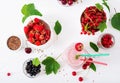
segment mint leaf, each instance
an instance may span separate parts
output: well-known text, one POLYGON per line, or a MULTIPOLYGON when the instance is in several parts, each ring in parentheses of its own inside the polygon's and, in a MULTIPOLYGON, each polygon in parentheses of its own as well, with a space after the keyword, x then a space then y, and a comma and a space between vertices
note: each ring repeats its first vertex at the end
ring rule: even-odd
POLYGON ((120 31, 120 13, 117 13, 112 17, 111 22, 111 23, 113 27, 114 28, 120 31))
POLYGON ((91 42, 90 41, 90 46, 94 51, 98 52, 99 50, 99 49, 95 43, 91 42))
POLYGON ((59 21, 56 21, 55 24, 54 29, 57 35, 60 34, 60 33, 62 29, 62 27, 59 21))
POLYGON ((103 10, 103 6, 101 4, 97 3, 96 4, 95 3, 96 7, 99 11, 103 10))
POLYGON ((43 15, 36 9, 35 8, 34 4, 32 3, 28 4, 26 4, 22 7, 21 11, 24 16, 23 16, 22 20, 23 24, 24 22, 27 18, 28 17, 32 15, 36 15, 41 16, 43 15))
POLYGON ((59 68, 60 68, 60 64, 53 58, 52 57, 48 57, 42 61, 42 64, 45 65, 45 70, 47 75, 51 74, 53 72, 55 75, 57 73, 59 68))
POLYGON ((107 28, 106 22, 104 21, 105 22, 101 22, 97 28, 102 32, 107 28))
POLYGON ((34 58, 32 61, 32 63, 34 66, 38 66, 40 63, 39 59, 38 58, 34 58))
POLYGON ((91 63, 89 68, 90 68, 94 71, 96 72, 96 67, 94 63, 91 63))
POLYGON ((101 0, 104 2, 102 4, 107 7, 107 8, 109 11, 110 13, 110 8, 106 1, 108 0, 101 0))

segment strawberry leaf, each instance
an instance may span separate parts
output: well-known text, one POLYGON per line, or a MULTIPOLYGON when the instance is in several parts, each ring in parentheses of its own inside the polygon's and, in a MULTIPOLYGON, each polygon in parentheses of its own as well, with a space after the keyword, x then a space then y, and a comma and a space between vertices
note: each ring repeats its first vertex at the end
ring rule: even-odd
POLYGON ((91 63, 89 68, 90 68, 94 71, 96 72, 96 67, 94 63, 91 63))
POLYGON ((57 35, 59 35, 62 29, 62 27, 59 21, 56 21, 54 28, 55 31, 57 35))
POLYGON ((111 22, 111 23, 113 27, 114 28, 120 31, 120 13, 117 13, 112 17, 111 22))
POLYGON ((106 22, 104 21, 105 22, 101 22, 97 28, 102 32, 107 28, 106 22))
POLYGON ((34 66, 38 66, 40 63, 39 59, 38 58, 34 58, 32 61, 32 63, 34 66))
POLYGON ((99 50, 99 49, 95 43, 91 42, 90 41, 90 46, 94 51, 98 52, 99 50))
POLYGON ((101 4, 97 3, 96 4, 95 3, 96 7, 99 11, 103 10, 103 6, 101 4))
POLYGON ((24 16, 23 16, 22 20, 23 24, 24 22, 27 18, 28 17, 32 15, 36 15, 41 16, 43 15, 36 9, 35 8, 34 4, 32 3, 28 4, 26 4, 22 7, 21 11, 24 16))
POLYGON ((57 73, 59 68, 60 68, 60 64, 53 58, 52 57, 48 57, 42 61, 42 64, 45 65, 45 70, 47 75, 51 74, 53 72, 55 75, 57 73))

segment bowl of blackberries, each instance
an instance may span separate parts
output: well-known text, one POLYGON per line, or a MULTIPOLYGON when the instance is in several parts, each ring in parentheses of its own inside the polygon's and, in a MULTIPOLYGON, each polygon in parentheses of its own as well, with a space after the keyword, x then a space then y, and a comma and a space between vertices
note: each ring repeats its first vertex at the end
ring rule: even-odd
POLYGON ((43 49, 46 48, 52 44, 54 37, 52 36, 55 36, 55 32, 54 31, 51 27, 49 23, 50 22, 47 22, 45 18, 37 16, 31 16, 27 18, 24 24, 24 33, 27 40, 28 45, 31 45, 31 47, 35 47, 43 49))
POLYGON ((97 4, 90 6, 92 5, 85 7, 85 8, 81 14, 80 17, 80 22, 82 30, 81 28, 81 34, 86 34, 91 35, 89 34, 95 35, 95 33, 99 31, 102 32, 107 28, 107 24, 106 24, 109 20, 109 12, 107 8, 103 5, 99 3, 95 3, 97 4))
POLYGON ((38 58, 31 58, 29 59, 28 59, 24 62, 23 67, 23 71, 26 76, 30 78, 34 78, 38 76, 39 75, 40 75, 41 70, 41 66, 40 62, 38 58))

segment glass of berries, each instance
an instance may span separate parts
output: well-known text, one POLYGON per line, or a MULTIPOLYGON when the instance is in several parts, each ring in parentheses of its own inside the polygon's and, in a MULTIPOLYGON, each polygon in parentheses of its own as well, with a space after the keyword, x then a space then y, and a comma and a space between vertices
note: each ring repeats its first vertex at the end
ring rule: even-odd
POLYGON ((54 31, 51 27, 51 25, 50 27, 48 23, 50 22, 46 22, 45 18, 41 17, 41 18, 38 16, 31 16, 27 18, 24 24, 24 30, 23 28, 25 36, 27 39, 28 45, 32 45, 30 46, 37 48, 35 47, 43 49, 46 48, 51 45, 55 36, 55 32, 54 31))
POLYGON ((107 48, 105 49, 113 47, 115 43, 115 39, 113 35, 109 33, 105 33, 101 35, 100 35, 98 39, 98 43, 97 41, 98 46, 102 48, 107 48))
POLYGON ((29 59, 28 59, 24 62, 23 67, 23 71, 26 76, 30 78, 34 78, 38 76, 40 74, 41 70, 41 64, 38 64, 36 67, 33 63, 33 59, 35 58, 31 58, 29 59))

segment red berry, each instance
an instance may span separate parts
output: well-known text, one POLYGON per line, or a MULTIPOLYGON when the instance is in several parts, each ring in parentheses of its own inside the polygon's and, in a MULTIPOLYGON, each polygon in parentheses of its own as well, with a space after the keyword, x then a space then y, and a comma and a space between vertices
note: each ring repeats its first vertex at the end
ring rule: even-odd
POLYGON ((79 79, 78 79, 81 83, 83 81, 83 77, 79 77, 79 79))
POLYGON ((75 49, 78 51, 82 51, 83 49, 83 44, 81 43, 76 43, 75 45, 75 49))
POLYGON ((27 34, 29 31, 29 27, 27 26, 25 26, 24 29, 25 34, 27 34))
POLYGON ((11 73, 7 73, 7 76, 11 76, 11 73))
POLYGON ((87 69, 88 64, 84 63, 86 64, 83 64, 82 68, 85 70, 86 69, 87 69))
POLYGON ((72 5, 73 4, 73 0, 68 0, 68 5, 72 5))
POLYGON ((75 72, 77 71, 73 71, 72 74, 74 76, 76 76, 77 73, 75 72))

